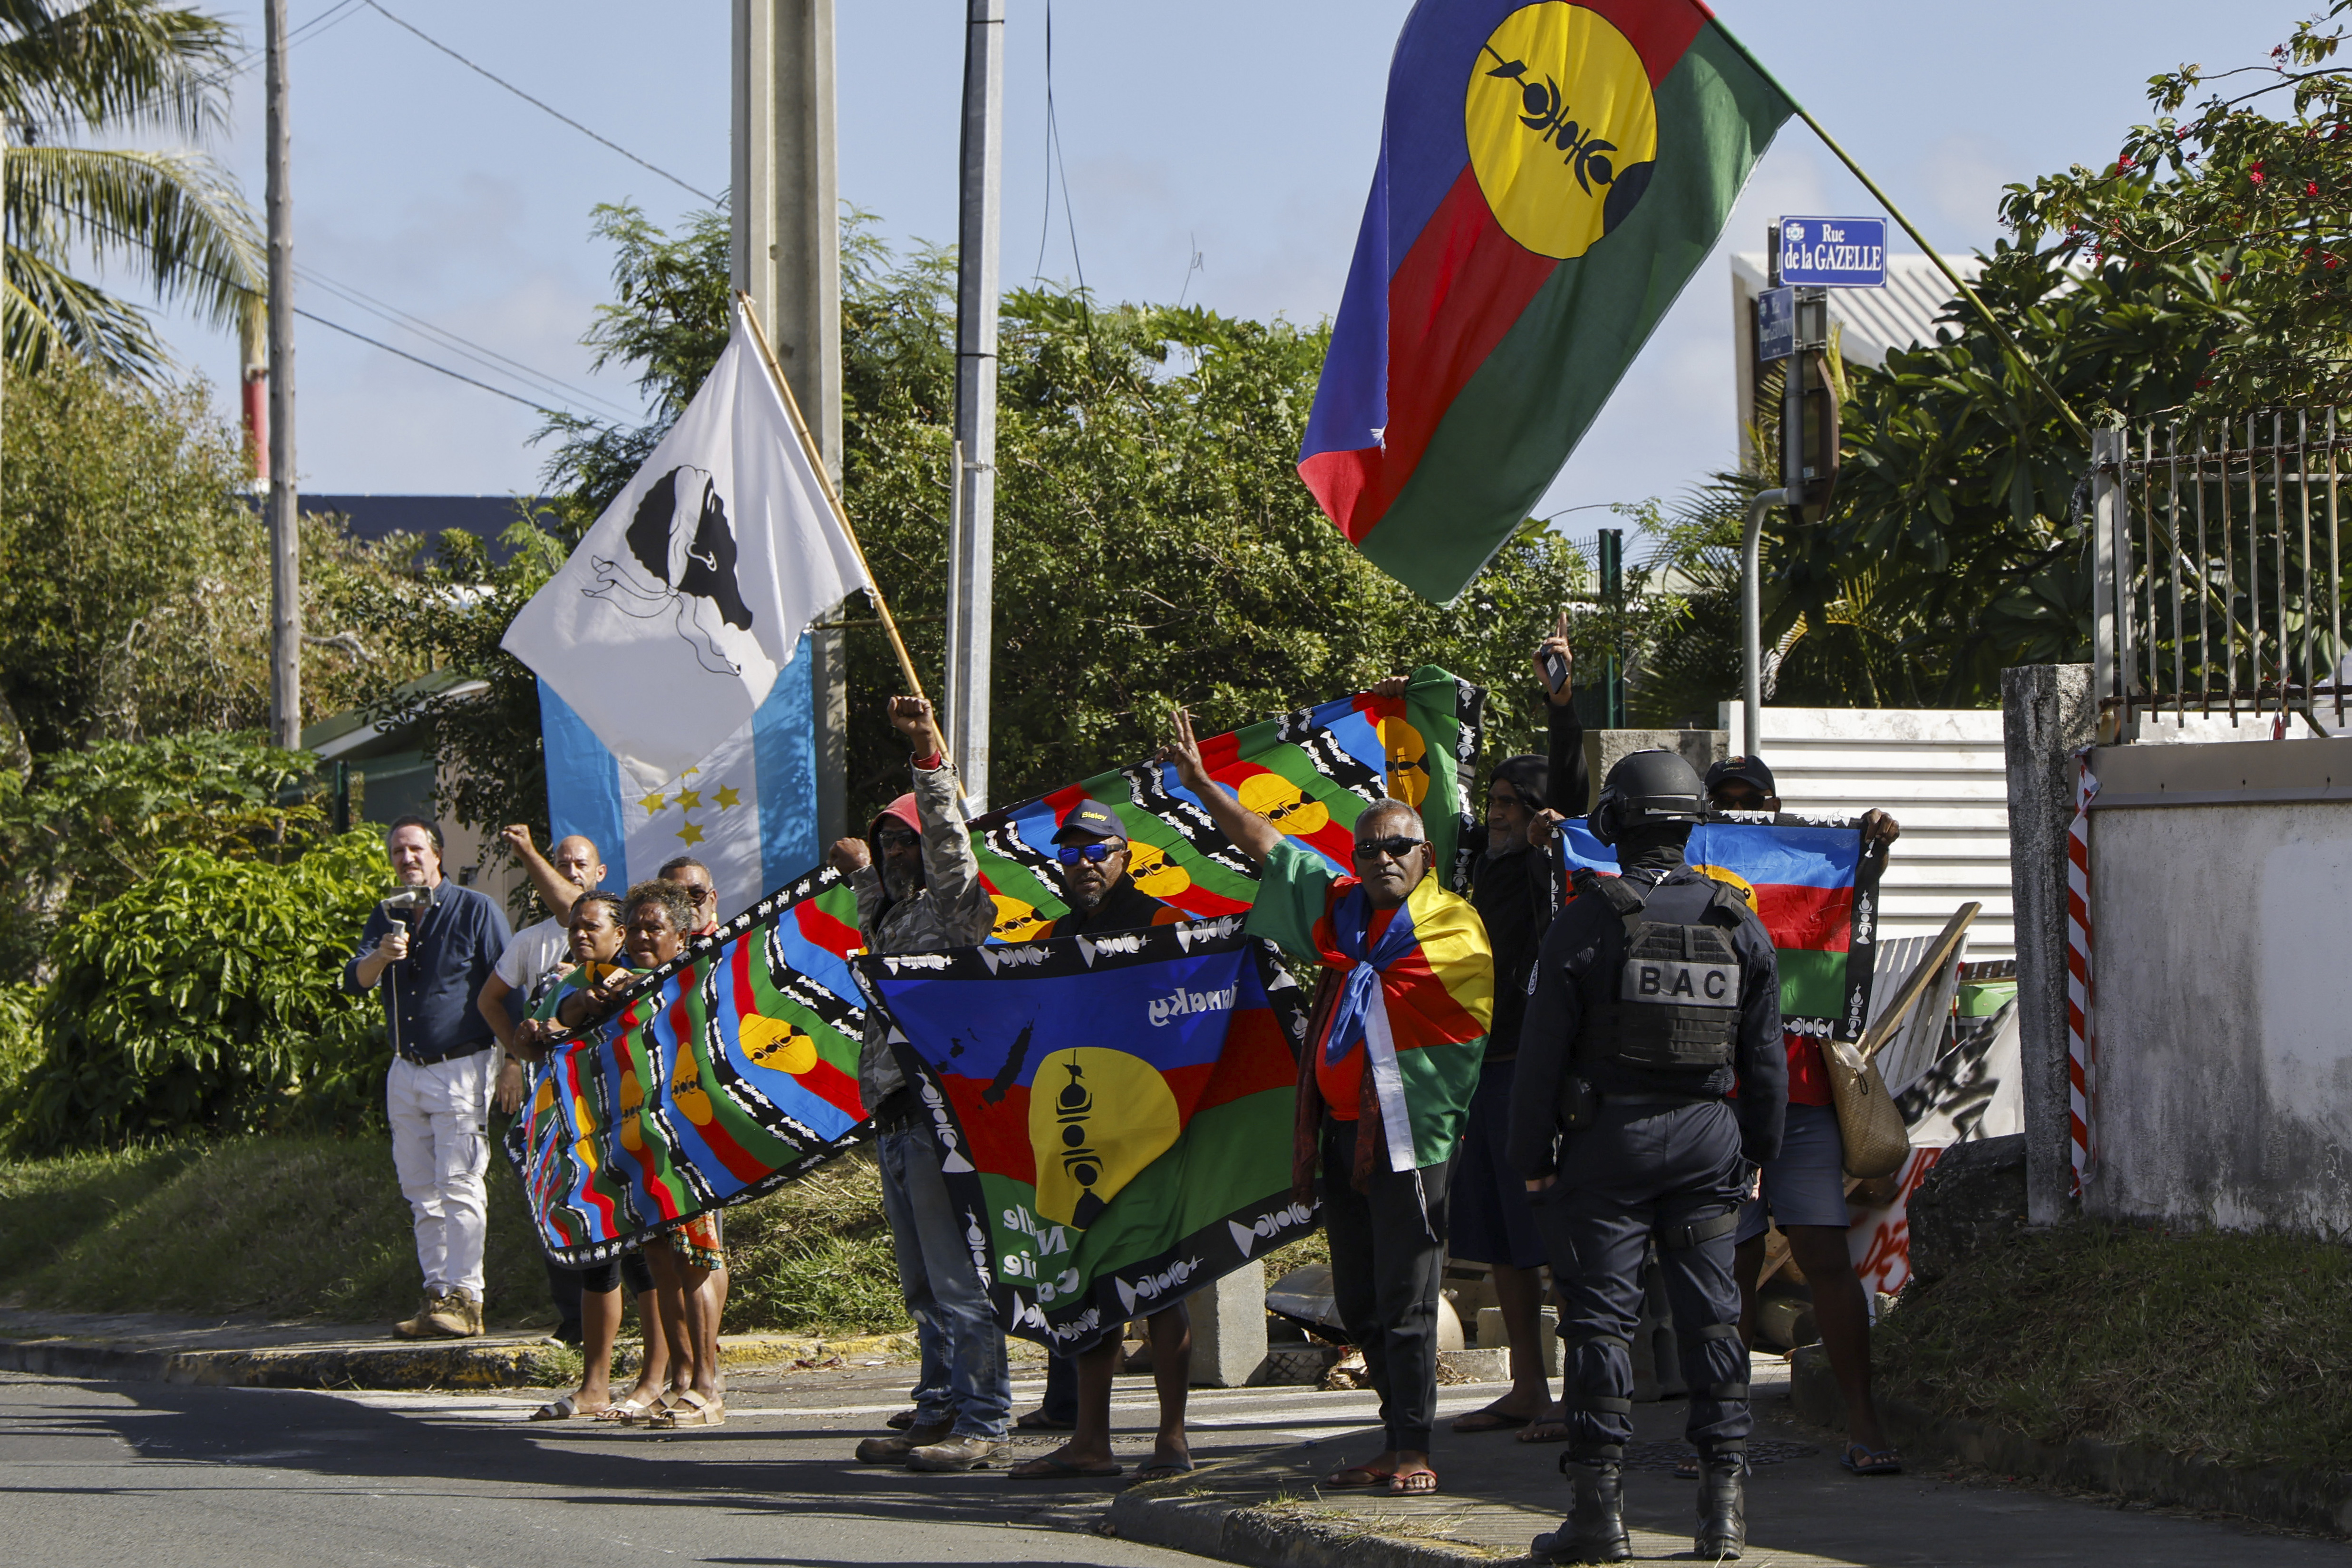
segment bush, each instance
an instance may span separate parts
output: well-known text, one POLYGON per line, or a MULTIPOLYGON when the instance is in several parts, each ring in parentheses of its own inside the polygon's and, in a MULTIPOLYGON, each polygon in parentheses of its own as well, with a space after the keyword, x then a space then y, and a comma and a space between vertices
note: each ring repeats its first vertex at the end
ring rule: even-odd
POLYGON ((0 1146, 5 1145, 22 1107, 24 1081, 41 1055, 37 1019, 41 998, 41 988, 28 983, 0 983, 0 1146))
POLYGON ((373 1122, 380 1107, 386 1060, 380 1010, 372 998, 343 995, 339 972, 391 873, 373 833, 362 830, 278 866, 194 850, 165 853, 153 874, 69 924, 52 946, 57 972, 39 1019, 44 1056, 27 1075, 19 1141, 41 1150, 113 1145, 128 1140, 284 1128, 350 1129, 373 1122))

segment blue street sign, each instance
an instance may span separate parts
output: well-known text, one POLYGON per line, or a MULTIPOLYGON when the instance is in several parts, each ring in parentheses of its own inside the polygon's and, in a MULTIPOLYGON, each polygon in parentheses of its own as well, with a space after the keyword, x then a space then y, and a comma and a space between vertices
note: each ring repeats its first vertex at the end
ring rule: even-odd
POLYGON ((1757 297, 1758 357, 1760 361, 1771 361, 1790 358, 1794 352, 1794 287, 1783 287, 1761 290, 1757 297))
POLYGON ((1780 219, 1780 277, 1782 283, 1819 287, 1874 287, 1885 286, 1885 219, 1801 216, 1780 219))

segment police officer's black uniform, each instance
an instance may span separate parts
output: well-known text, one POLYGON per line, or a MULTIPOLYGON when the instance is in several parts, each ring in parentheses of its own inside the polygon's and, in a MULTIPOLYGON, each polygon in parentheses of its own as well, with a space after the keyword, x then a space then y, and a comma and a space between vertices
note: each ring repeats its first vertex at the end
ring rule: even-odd
POLYGON ((1527 1179, 1558 1178, 1536 1198, 1554 1256, 1571 1260, 1560 1332, 1568 1355, 1570 1450, 1561 1463, 1575 1490, 1574 1508, 1560 1531, 1538 1538, 1535 1550, 1563 1561, 1621 1561, 1631 1555, 1622 1514, 1622 1448, 1632 1434, 1630 1339, 1638 1325, 1646 1247, 1656 1237, 1690 1396, 1687 1435, 1703 1457, 1697 1543, 1702 1557, 1737 1556, 1745 1541, 1741 1480, 1751 1423, 1733 1260, 1733 1227, 1752 1169, 1778 1152, 1785 1110, 1786 1069, 1774 949, 1760 923, 1734 889, 1683 865, 1682 848, 1703 807, 1697 775, 1675 753, 1648 751, 1622 759, 1606 781, 1591 825, 1620 854, 1620 878, 1579 875, 1576 896, 1547 932, 1531 982, 1515 1084, 1510 1160, 1527 1179))

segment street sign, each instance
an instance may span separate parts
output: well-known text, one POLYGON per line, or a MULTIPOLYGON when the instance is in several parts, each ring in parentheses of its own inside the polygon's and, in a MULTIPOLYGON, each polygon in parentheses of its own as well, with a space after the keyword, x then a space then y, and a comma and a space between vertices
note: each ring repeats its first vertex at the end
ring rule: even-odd
POLYGON ((1843 287, 1876 287, 1885 286, 1885 219, 1801 216, 1780 220, 1780 280, 1785 284, 1843 287))
POLYGON ((1795 352, 1795 289, 1790 286, 1761 290, 1757 297, 1758 359, 1766 362, 1787 359, 1795 352))

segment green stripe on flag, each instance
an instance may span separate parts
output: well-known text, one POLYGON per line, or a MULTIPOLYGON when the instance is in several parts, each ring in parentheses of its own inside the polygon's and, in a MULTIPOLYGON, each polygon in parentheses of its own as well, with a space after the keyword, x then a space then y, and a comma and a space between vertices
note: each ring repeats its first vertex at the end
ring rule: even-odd
POLYGON ((1847 953, 1801 949, 1781 949, 1777 954, 1780 992, 1780 1009, 1784 1019, 1796 1018, 1837 1019, 1843 1015, 1848 956, 1847 953))

